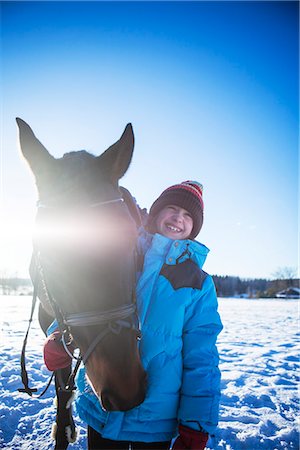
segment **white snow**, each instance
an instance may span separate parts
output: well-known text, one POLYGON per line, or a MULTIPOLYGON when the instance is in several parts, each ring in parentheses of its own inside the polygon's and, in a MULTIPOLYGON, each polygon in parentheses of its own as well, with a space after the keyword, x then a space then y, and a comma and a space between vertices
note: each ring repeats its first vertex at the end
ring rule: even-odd
MULTIPOLYGON (((265 449, 272 450, 299 449, 299 439, 296 417, 299 413, 297 386, 297 371, 299 367, 299 332, 297 336, 297 312, 298 302, 294 300, 266 300, 220 299, 219 303, 224 329, 220 336, 218 347, 220 355, 222 376, 222 392, 219 427, 215 436, 211 438, 208 445, 208 449, 241 450, 239 449, 260 450, 265 449)), ((51 430, 54 419, 55 409, 53 404, 54 390, 53 385, 42 399, 31 398, 24 394, 18 393, 17 388, 21 386, 19 361, 22 344, 29 316, 31 304, 31 297, 19 296, 0 296, 0 448, 19 450, 52 450, 51 430)), ((29 338, 27 350, 27 367, 32 386, 42 389, 48 380, 50 373, 43 364, 42 351, 43 335, 35 318, 29 338)), ((69 446, 70 450, 83 450, 86 446, 86 438, 85 425, 75 416, 79 434, 77 442, 69 446)))

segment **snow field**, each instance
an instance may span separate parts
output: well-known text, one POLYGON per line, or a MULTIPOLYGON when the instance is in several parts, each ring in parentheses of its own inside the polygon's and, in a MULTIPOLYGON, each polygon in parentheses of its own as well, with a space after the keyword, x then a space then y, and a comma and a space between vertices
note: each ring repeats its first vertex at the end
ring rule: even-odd
MULTIPOLYGON (((218 344, 222 377, 222 391, 219 428, 208 444, 208 449, 241 450, 287 450, 299 448, 299 438, 296 418, 299 413, 299 403, 297 371, 299 367, 299 331, 297 327, 297 301, 269 300, 220 299, 220 312, 224 326, 218 344)), ((31 304, 30 297, 9 297, 1 296, 0 301, 1 318, 0 324, 0 448, 16 450, 49 450, 53 448, 51 433, 52 424, 55 419, 55 409, 53 404, 54 390, 53 385, 42 399, 31 398, 16 391, 21 385, 19 362, 22 344, 27 327, 31 304)), ((27 348, 27 368, 32 387, 36 387, 41 391, 48 381, 50 373, 43 364, 42 355, 43 334, 35 317, 32 325, 27 348)), ((85 426, 75 414, 79 435, 77 442, 69 446, 70 450, 83 450, 86 446, 86 435, 85 426)))
POLYGON ((214 448, 223 448, 227 450, 253 449, 299 449, 296 419, 296 415, 299 410, 299 402, 297 390, 299 370, 299 335, 297 327, 297 301, 224 299, 220 301, 220 312, 224 325, 224 329, 219 338, 220 367, 222 374, 222 395, 220 413, 220 421, 216 439, 218 443, 214 448))

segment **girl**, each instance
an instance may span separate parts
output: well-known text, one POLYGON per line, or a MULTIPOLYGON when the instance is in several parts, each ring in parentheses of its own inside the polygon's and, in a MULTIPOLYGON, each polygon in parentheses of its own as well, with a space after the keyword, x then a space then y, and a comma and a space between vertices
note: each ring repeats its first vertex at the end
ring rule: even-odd
POLYGON ((139 252, 144 261, 137 285, 137 304, 142 334, 140 345, 140 355, 148 377, 148 384, 146 398, 140 406, 126 412, 107 412, 103 410, 86 377, 84 367, 80 370, 77 380, 78 392, 76 403, 78 414, 88 425, 88 441, 89 449, 169 449, 173 438, 177 435, 172 447, 173 450, 189 449, 204 450, 210 433, 213 433, 217 425, 220 393, 220 376, 216 343, 217 337, 222 328, 221 320, 217 311, 217 299, 213 279, 201 269, 209 251, 206 247, 194 240, 203 225, 203 210, 202 185, 195 181, 187 181, 167 188, 152 205, 145 230, 141 230, 139 241, 139 252))

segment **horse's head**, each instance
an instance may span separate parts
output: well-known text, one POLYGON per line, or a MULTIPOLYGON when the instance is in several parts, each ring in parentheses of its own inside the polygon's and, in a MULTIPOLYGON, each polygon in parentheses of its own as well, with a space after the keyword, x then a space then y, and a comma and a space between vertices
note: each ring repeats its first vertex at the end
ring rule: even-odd
POLYGON ((137 331, 134 307, 135 273, 134 259, 136 239, 136 225, 121 195, 118 182, 128 168, 132 157, 134 142, 132 127, 128 123, 121 138, 100 156, 94 156, 84 151, 69 153, 58 159, 54 158, 37 139, 28 124, 17 118, 22 153, 29 164, 35 177, 39 196, 34 247, 39 268, 38 273, 54 314, 71 333, 83 357, 88 377, 104 408, 108 410, 128 410, 142 402, 145 395, 145 374, 140 361, 137 345, 137 331))

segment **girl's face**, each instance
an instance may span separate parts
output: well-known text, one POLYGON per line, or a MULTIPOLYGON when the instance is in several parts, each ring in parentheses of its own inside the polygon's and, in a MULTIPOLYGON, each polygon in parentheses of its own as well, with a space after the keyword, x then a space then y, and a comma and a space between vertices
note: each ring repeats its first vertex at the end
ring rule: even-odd
POLYGON ((157 216, 156 221, 156 231, 164 236, 174 240, 181 240, 189 238, 193 228, 193 221, 192 217, 188 211, 180 207, 173 205, 168 205, 162 209, 157 216))

